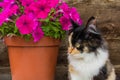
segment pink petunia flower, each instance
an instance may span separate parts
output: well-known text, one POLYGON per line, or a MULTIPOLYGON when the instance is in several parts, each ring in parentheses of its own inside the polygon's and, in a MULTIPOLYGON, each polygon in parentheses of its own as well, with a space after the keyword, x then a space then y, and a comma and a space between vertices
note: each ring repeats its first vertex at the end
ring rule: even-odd
POLYGON ((0 2, 0 7, 1 9, 4 5, 4 3, 2 2, 0 2))
POLYGON ((0 15, 0 26, 7 20, 8 16, 8 12, 9 11, 5 10, 1 12, 0 15))
POLYGON ((1 2, 0 3, 0 8, 3 8, 3 10, 7 7, 14 3, 14 0, 5 0, 1 2))
POLYGON ((69 15, 71 10, 70 9, 70 8, 67 3, 63 2, 65 3, 61 3, 63 4, 58 7, 62 10, 64 16, 65 15, 66 17, 70 17, 67 15, 69 15))
POLYGON ((18 28, 21 34, 29 34, 30 33, 37 27, 38 23, 34 18, 29 15, 23 15, 19 17, 16 21, 16 25, 18 28))
POLYGON ((62 29, 67 31, 68 30, 70 29, 71 24, 70 19, 64 16, 63 15, 60 19, 60 22, 62 26, 62 29))
POLYGON ((76 9, 77 8, 72 7, 71 9, 66 3, 62 3, 61 7, 60 5, 60 9, 61 9, 64 16, 68 18, 70 18, 76 22, 80 25, 82 24, 82 19, 81 21, 80 16, 76 9))
POLYGON ((11 5, 9 9, 10 9, 9 13, 8 13, 10 16, 18 13, 19 9, 18 5, 16 4, 12 4, 14 5, 11 5))
POLYGON ((64 11, 66 11, 70 8, 67 3, 64 2, 59 6, 60 8, 61 9, 64 11))
POLYGON ((40 27, 38 26, 32 33, 32 37, 34 38, 34 42, 36 42, 40 40, 44 35, 44 33, 40 27))
POLYGON ((57 7, 58 4, 60 0, 48 0, 48 4, 49 4, 51 8, 53 8, 57 7))
POLYGON ((36 14, 36 10, 35 5, 36 5, 34 1, 33 3, 29 5, 29 6, 24 9, 24 13, 27 14, 31 13, 31 14, 35 15, 36 14))
POLYGON ((0 12, 0 26, 7 20, 8 16, 6 12, 4 10, 1 14, 0 12))
POLYGON ((36 1, 33 0, 20 0, 20 1, 25 8, 27 7, 34 2, 36 1))
POLYGON ((0 2, 0 6, 3 10, 9 6, 14 3, 14 0, 2 0, 4 1, 0 2))
POLYGON ((48 5, 46 0, 42 0, 41 2, 36 2, 30 5, 30 6, 27 11, 31 11, 35 14, 37 18, 42 18, 43 19, 47 18, 49 13, 51 9, 52 8, 48 5))
POLYGON ((10 19, 8 19, 8 18, 13 15, 16 14, 19 8, 18 7, 16 4, 12 4, 7 6, 6 7, 0 14, 0 25, 2 25, 2 23, 10 19))
POLYGON ((76 22, 80 25, 82 24, 82 21, 80 17, 79 13, 78 13, 76 8, 72 7, 71 10, 70 14, 70 18, 76 22))
POLYGON ((5 2, 14 2, 16 0, 2 0, 5 2))

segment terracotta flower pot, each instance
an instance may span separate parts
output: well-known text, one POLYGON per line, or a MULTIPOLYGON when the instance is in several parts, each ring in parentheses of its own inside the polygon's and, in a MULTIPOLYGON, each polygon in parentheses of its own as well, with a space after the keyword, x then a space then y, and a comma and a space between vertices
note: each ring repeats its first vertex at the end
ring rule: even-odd
POLYGON ((10 37, 5 37, 4 39, 5 41, 6 46, 7 44, 8 49, 10 64, 11 72, 12 76, 12 80, 54 80, 54 77, 56 64, 58 52, 60 41, 52 38, 47 37, 43 37, 39 42, 35 43, 31 40, 30 41, 26 41, 23 39, 19 37, 15 37, 9 38, 10 37))

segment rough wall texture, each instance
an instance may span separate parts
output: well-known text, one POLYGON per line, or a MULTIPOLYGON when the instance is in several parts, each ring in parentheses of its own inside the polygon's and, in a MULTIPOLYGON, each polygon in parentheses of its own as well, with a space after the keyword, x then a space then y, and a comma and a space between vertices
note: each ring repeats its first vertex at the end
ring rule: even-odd
MULTIPOLYGON (((120 0, 64 0, 68 2, 70 6, 78 7, 77 8, 77 9, 79 12, 84 23, 85 24, 87 20, 90 16, 96 16, 98 19, 98 26, 101 30, 103 33, 103 35, 108 42, 109 46, 110 57, 111 61, 115 66, 117 68, 117 72, 120 73, 120 48, 119 50, 120 46, 120 22, 119 24, 120 20, 120 0)), ((57 66, 56 71, 56 80, 67 80, 67 42, 68 41, 64 40, 61 46, 60 50, 60 54, 59 54, 57 66)), ((8 60, 5 47, 3 43, 1 41, 0 44, 0 66, 6 66, 10 65, 8 64, 8 60)))

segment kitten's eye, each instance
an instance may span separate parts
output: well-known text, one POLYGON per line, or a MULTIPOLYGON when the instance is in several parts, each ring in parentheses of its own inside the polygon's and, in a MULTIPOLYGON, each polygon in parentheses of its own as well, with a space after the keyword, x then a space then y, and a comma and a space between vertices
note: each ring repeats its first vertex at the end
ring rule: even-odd
POLYGON ((79 48, 81 46, 79 45, 81 44, 77 43, 76 42, 75 47, 79 48))

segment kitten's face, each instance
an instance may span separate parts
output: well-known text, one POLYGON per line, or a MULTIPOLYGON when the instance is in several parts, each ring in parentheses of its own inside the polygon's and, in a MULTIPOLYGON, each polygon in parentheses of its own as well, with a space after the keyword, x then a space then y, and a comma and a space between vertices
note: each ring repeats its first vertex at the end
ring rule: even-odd
MULTIPOLYGON (((73 29, 73 32, 72 30, 69 36, 69 50, 68 48, 69 53, 73 54, 86 53, 95 52, 97 48, 99 48, 100 47, 102 43, 102 39, 101 36, 97 30, 95 30, 95 28, 90 27, 89 29, 89 26, 86 30, 85 27, 81 26, 76 27, 78 28, 73 29)), ((94 27, 94 25, 89 25, 92 26, 94 27)), ((74 28, 74 25, 73 26, 74 28)))

